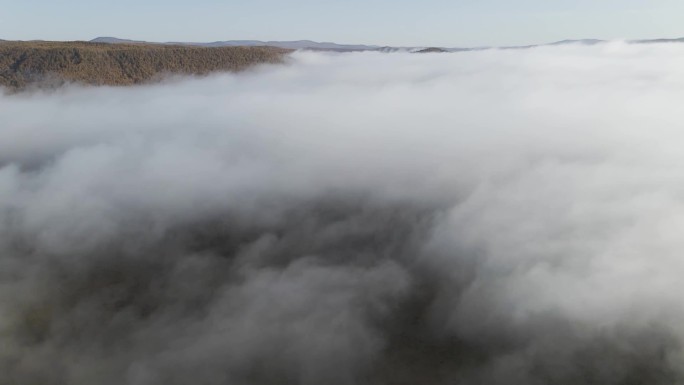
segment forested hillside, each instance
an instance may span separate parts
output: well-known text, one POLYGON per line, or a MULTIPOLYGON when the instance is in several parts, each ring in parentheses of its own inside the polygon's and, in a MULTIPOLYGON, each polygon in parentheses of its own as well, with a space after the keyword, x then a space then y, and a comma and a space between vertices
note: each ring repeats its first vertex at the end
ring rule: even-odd
POLYGON ((157 80, 168 74, 183 74, 202 75, 219 71, 239 71, 258 64, 282 62, 289 50, 271 47, 214 47, 175 46, 146 44, 107 44, 83 42, 20 42, 0 41, 0 85, 13 90, 23 89, 28 86, 51 87, 71 82, 93 85, 132 85, 157 80))

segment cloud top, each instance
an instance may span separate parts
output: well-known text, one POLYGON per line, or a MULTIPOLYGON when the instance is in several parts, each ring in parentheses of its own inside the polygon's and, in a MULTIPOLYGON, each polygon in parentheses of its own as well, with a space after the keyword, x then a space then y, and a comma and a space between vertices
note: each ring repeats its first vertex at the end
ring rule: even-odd
POLYGON ((287 65, 267 67, 251 72, 198 79, 175 79, 161 84, 128 88, 68 88, 55 92, 0 96, 0 334, 6 343, 0 355, 0 382, 70 384, 410 384, 675 383, 684 379, 681 357, 684 311, 681 299, 684 157, 681 152, 684 118, 678 103, 684 96, 684 46, 662 44, 632 45, 618 42, 595 46, 576 45, 447 54, 295 53, 287 65))

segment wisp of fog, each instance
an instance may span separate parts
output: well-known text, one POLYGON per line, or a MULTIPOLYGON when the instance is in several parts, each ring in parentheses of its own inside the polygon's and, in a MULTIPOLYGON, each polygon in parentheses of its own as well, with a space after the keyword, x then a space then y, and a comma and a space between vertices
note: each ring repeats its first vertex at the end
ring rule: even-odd
POLYGON ((684 384, 684 150, 684 44, 637 45, 615 42, 591 46, 574 45, 442 54, 296 52, 285 63, 249 71, 125 88, 71 86, 52 92, 39 91, 0 95, 0 384, 102 385, 465 384, 684 384))

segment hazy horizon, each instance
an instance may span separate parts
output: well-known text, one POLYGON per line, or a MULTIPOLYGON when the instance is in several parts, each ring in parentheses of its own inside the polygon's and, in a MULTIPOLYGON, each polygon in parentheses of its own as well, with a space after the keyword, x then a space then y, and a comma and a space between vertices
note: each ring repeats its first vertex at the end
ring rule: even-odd
POLYGON ((568 39, 585 39, 624 40, 680 37, 684 35, 679 16, 684 14, 684 3, 675 0, 583 1, 564 0, 555 2, 528 0, 512 3, 504 0, 460 1, 430 0, 419 4, 407 1, 378 0, 367 2, 356 0, 338 3, 298 0, 284 3, 273 0, 225 3, 214 0, 200 0, 191 4, 175 0, 167 2, 156 0, 137 2, 130 0, 116 2, 73 0, 58 3, 41 0, 12 1, 2 0, 0 4, 0 38, 10 40, 29 40, 50 38, 56 40, 87 40, 100 36, 109 36, 154 41, 293 40, 329 41, 338 43, 401 46, 503 46, 537 44, 568 39))
MULTIPOLYGON (((290 42, 310 42, 317 43, 356 46, 381 47, 429 47, 452 48, 512 48, 550 45, 555 43, 564 42, 577 42, 598 40, 602 43, 639 42, 644 41, 649 42, 655 40, 675 40, 684 39, 684 36, 672 36, 647 38, 627 39, 603 39, 587 37, 588 38, 567 39, 539 42, 517 45, 489 46, 437 46, 419 45, 413 46, 404 44, 402 45, 392 45, 368 44, 361 42, 329 41, 310 39, 282 40, 272 39, 268 40, 248 39, 226 39, 207 41, 181 40, 155 41, 140 39, 133 37, 112 36, 106 35, 100 35, 89 39, 73 40, 75 42, 89 42, 97 39, 108 38, 126 41, 137 41, 154 44, 179 43, 202 44, 218 42, 236 42, 243 41, 248 42, 252 41, 267 42, 279 42, 283 43, 290 42)), ((42 41, 49 42, 61 42, 65 40, 42 39, 22 40, 18 40, 2 39, 0 36, 0 40, 13 41, 22 41, 29 42, 34 41, 38 42, 42 41)))

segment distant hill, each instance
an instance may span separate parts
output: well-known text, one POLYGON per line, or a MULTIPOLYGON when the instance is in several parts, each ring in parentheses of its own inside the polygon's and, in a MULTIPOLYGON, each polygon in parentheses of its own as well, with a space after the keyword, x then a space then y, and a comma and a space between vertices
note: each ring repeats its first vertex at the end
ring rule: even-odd
POLYGON ((672 39, 658 39, 642 40, 638 40, 634 42, 645 44, 652 43, 682 43, 684 42, 684 38, 674 38, 672 39))
POLYGON ((339 51, 356 51, 375 50, 380 47, 375 46, 343 44, 339 44, 328 42, 316 42, 308 40, 302 40, 298 41, 225 41, 202 44, 200 45, 217 46, 270 46, 288 49, 330 50, 339 51))
POLYGON ((446 50, 441 48, 434 47, 430 47, 428 48, 422 49, 414 52, 419 53, 441 53, 450 52, 446 50))
MULTIPOLYGON (((182 45, 190 46, 213 47, 242 46, 267 46, 278 47, 286 49, 301 50, 335 51, 340 52, 365 51, 373 51, 389 53, 396 52, 413 52, 417 53, 434 52, 464 52, 494 49, 503 49, 508 50, 527 49, 546 46, 575 45, 594 45, 610 42, 606 40, 594 39, 570 39, 550 43, 519 46, 511 46, 493 47, 489 46, 479 47, 400 47, 365 45, 341 44, 326 42, 317 42, 309 40, 289 41, 230 40, 205 43, 182 42, 158 43, 159 44, 182 45)), ((150 44, 146 42, 108 37, 100 37, 91 41, 112 44, 150 44)), ((684 43, 684 38, 676 38, 672 39, 652 39, 627 41, 627 43, 634 44, 665 43, 684 43)))
MULTIPOLYGON (((245 46, 267 46, 288 49, 330 50, 335 51, 356 51, 375 50, 381 47, 376 46, 344 44, 339 44, 328 42, 317 42, 309 40, 287 41, 269 41, 247 40, 231 40, 229 41, 219 41, 206 43, 188 42, 176 42, 156 43, 154 44, 195 46, 208 47, 222 47, 245 46)), ((111 37, 99 37, 90 41, 97 43, 120 44, 151 44, 144 41, 122 39, 111 37)))
MULTIPOLYGON (((159 43, 153 44, 179 45, 209 47, 246 46, 269 46, 297 50, 316 50, 346 52, 357 51, 400 52, 414 52, 418 53, 443 51, 444 52, 463 52, 493 49, 527 49, 544 46, 575 45, 593 45, 607 43, 607 40, 593 39, 570 39, 550 43, 519 46, 486 47, 399 47, 366 45, 340 44, 328 42, 317 42, 309 40, 289 41, 230 40, 205 43, 181 42, 159 43)), ((143 41, 130 40, 111 37, 100 37, 92 40, 92 42, 115 44, 151 44, 143 41)), ((661 43, 684 43, 684 38, 675 38, 673 39, 658 39, 636 40, 627 41, 627 43, 636 44, 661 43)))
POLYGON ((548 44, 549 45, 561 45, 574 44, 589 45, 593 45, 603 43, 607 42, 606 41, 597 39, 581 39, 577 40, 563 40, 548 44))
POLYGON ((90 41, 90 42, 95 43, 118 44, 149 44, 148 42, 142 41, 131 40, 125 39, 121 39, 113 37, 99 37, 90 41))
POLYGON ((158 79, 167 74, 183 74, 202 75, 217 71, 239 71, 260 63, 280 63, 291 50, 271 47, 209 47, 158 45, 141 43, 111 44, 84 42, 5 42, 0 42, 0 85, 15 90, 34 85, 42 87, 56 86, 68 82, 72 82, 95 85, 127 85, 143 83, 158 79))

